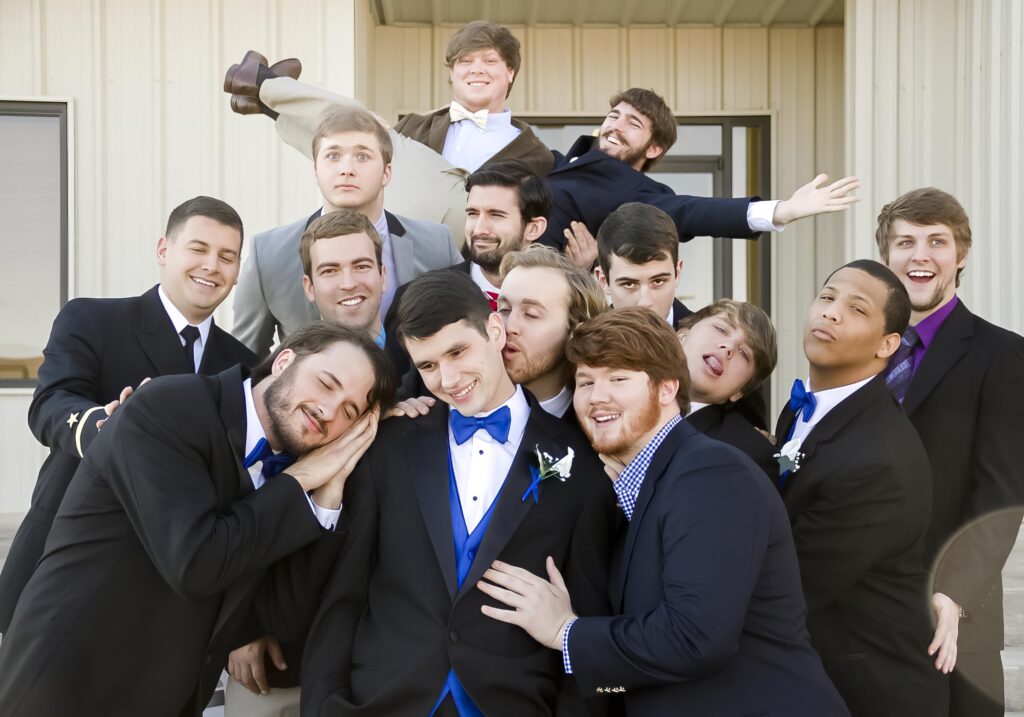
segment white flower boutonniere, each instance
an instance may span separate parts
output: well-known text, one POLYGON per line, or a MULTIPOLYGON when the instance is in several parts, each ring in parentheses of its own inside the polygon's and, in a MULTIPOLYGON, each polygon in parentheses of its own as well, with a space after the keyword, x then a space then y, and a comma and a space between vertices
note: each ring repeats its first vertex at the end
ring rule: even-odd
POLYGON ((802 442, 798 439, 792 439, 785 444, 780 451, 772 456, 779 461, 779 474, 781 475, 787 472, 796 472, 800 470, 801 462, 805 458, 805 454, 799 451, 802 442))
POLYGON ((570 447, 562 458, 556 459, 548 453, 541 450, 539 446, 535 447, 538 466, 530 466, 532 482, 520 500, 525 501, 532 495, 535 503, 539 502, 539 482, 555 476, 559 481, 564 482, 571 476, 571 469, 575 451, 570 447))

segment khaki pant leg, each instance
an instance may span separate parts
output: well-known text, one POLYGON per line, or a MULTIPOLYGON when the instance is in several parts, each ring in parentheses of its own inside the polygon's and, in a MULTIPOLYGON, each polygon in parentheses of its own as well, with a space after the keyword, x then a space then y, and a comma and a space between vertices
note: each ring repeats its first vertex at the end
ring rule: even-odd
POLYGON ((300 693, 300 688, 271 688, 267 695, 258 695, 251 692, 239 683, 229 677, 225 689, 225 717, 299 717, 300 693))

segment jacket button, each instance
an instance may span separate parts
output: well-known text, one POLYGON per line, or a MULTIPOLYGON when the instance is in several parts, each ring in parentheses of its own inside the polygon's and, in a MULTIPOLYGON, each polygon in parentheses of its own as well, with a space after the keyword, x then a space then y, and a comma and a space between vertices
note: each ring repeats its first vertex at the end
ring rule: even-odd
POLYGON ((456 643, 459 641, 459 637, 458 633, 454 630, 449 631, 449 638, 451 642, 456 643))

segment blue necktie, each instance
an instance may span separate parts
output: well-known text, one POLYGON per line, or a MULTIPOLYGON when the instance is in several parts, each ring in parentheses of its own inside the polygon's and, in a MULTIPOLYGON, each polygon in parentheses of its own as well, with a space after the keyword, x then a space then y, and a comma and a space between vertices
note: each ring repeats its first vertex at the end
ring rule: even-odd
POLYGON ((487 431, 496 442, 503 443, 507 442, 510 429, 511 419, 509 406, 504 406, 483 417, 467 417, 454 410, 450 412, 450 418, 453 435, 457 445, 461 445, 471 438, 478 430, 482 429, 487 431))
POLYGON ((902 335, 900 345, 890 358, 887 368, 886 380, 886 387, 897 400, 902 403, 905 397, 914 373, 914 350, 920 342, 920 337, 915 328, 909 326, 902 335))
POLYGON ((285 452, 275 454, 266 439, 262 437, 243 462, 243 468, 248 469, 258 462, 262 462, 261 473, 264 478, 268 479, 280 473, 295 462, 296 458, 285 452))
POLYGON ((812 392, 805 389, 803 382, 798 378, 792 386, 789 407, 798 417, 802 414, 803 420, 806 422, 810 420, 816 406, 816 399, 812 392))

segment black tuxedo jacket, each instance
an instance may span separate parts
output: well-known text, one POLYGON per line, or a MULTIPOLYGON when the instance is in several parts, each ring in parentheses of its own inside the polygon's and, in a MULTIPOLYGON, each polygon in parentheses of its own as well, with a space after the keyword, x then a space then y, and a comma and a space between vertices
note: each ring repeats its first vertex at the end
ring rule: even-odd
MULTIPOLYGON (((945 679, 925 652, 932 636, 927 579, 922 559, 931 507, 932 482, 926 453, 910 422, 885 387, 881 373, 828 412, 803 440, 801 467, 787 481, 783 495, 792 524, 808 612, 806 624, 827 671, 855 717, 930 717, 947 713, 945 679)), ((795 416, 786 406, 775 428, 781 446, 795 416)))
MULTIPOLYGON (((1024 384, 1024 338, 974 316, 960 300, 937 332, 914 375, 902 406, 919 434, 931 462, 934 495, 925 558, 930 567, 941 547, 963 526, 993 512, 1024 504, 1024 402, 1020 398, 1020 386, 1024 384)), ((957 563, 943 562, 936 576, 935 590, 948 594, 967 611, 967 616, 960 624, 958 646, 961 651, 1001 650, 1003 645, 1002 567, 1014 543, 1020 524, 1020 514, 1004 513, 978 525, 960 540, 957 563)))
MULTIPOLYGON (((525 163, 542 178, 551 170, 554 161, 552 153, 535 134, 529 124, 513 118, 511 123, 521 131, 512 141, 496 153, 483 167, 492 162, 508 160, 517 160, 525 163)), ((409 114, 402 118, 394 127, 395 131, 428 146, 436 152, 442 154, 450 124, 448 105, 428 114, 409 114)))
POLYGON ((26 587, 0 648, 0 713, 7 715, 199 715, 206 704, 261 581, 264 589, 256 607, 263 623, 286 635, 290 632, 287 616, 309 613, 309 602, 322 586, 336 557, 342 535, 322 530, 299 483, 283 472, 256 491, 242 463, 246 431, 242 368, 234 367, 214 377, 191 375, 158 378, 142 388, 112 416, 84 457, 56 517, 42 559, 26 587))
POLYGON ((688 416, 686 420, 701 433, 738 449, 749 457, 770 477, 774 480, 778 473, 778 465, 773 456, 778 450, 765 436, 758 432, 736 404, 724 405, 714 404, 703 407, 688 416))
POLYGON ((671 430, 653 456, 644 479, 612 579, 612 605, 617 617, 582 617, 570 628, 569 651, 574 676, 583 694, 624 694, 626 714, 647 717, 687 715, 822 717, 848 714, 809 643, 797 561, 785 509, 775 490, 754 465, 736 449, 705 437, 684 421, 671 430))
POLYGON ((622 204, 630 202, 641 202, 661 208, 675 221, 681 242, 703 235, 723 237, 756 238, 760 234, 751 232, 747 219, 747 208, 752 198, 711 198, 677 195, 672 189, 621 161, 596 149, 596 138, 585 136, 579 138, 565 156, 555 152, 555 167, 547 177, 553 201, 546 231, 538 241, 561 250, 567 244, 562 232, 574 221, 582 221, 595 237, 605 218, 622 204))
POLYGON ((498 498, 486 533, 462 589, 457 589, 456 560, 449 502, 448 407, 442 403, 420 419, 395 418, 382 422, 378 436, 346 487, 345 509, 351 523, 349 536, 312 628, 303 661, 302 715, 377 715, 421 717, 430 713, 451 666, 476 705, 487 715, 551 715, 556 708, 583 709, 583 703, 573 685, 565 682, 558 653, 540 646, 521 629, 482 615, 482 604, 498 605, 475 586, 495 558, 545 576, 544 560, 550 555, 565 573, 576 609, 592 615, 607 610, 607 561, 616 521, 614 495, 600 463, 578 430, 546 414, 527 393, 532 408, 520 447, 498 498), (571 447, 576 451, 570 479, 542 481, 538 501, 520 499, 530 484, 535 445, 559 458, 571 447))
MULTIPOLYGON (((100 407, 118 397, 124 386, 136 386, 147 377, 195 372, 193 364, 185 354, 155 287, 138 297, 110 299, 75 299, 64 306, 54 322, 39 371, 39 383, 29 410, 29 426, 38 440, 52 450, 40 470, 30 508, 16 534, 0 578, 0 632, 6 632, 18 598, 38 562, 55 515, 81 457, 97 436, 96 421, 106 416, 100 407)), ((257 358, 234 338, 215 325, 211 328, 199 372, 212 375, 238 363, 251 367, 257 358)))

